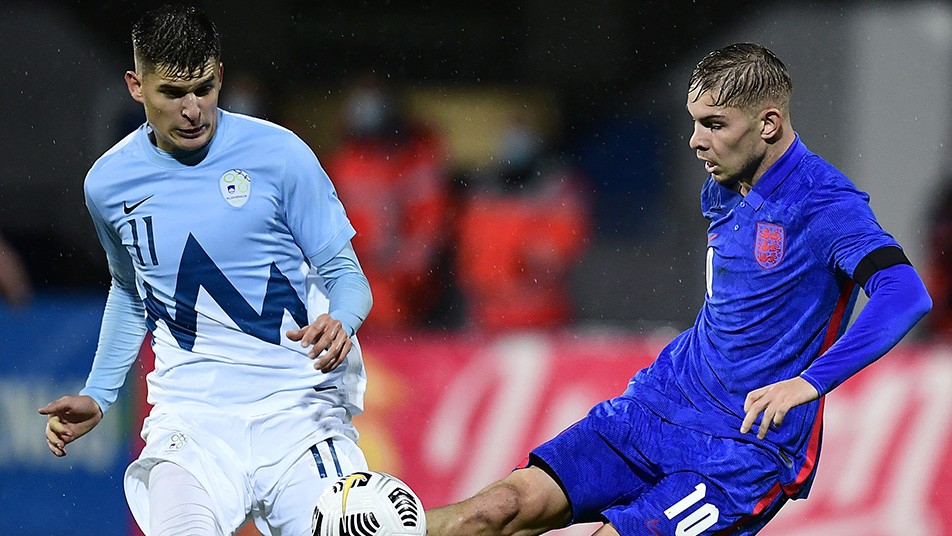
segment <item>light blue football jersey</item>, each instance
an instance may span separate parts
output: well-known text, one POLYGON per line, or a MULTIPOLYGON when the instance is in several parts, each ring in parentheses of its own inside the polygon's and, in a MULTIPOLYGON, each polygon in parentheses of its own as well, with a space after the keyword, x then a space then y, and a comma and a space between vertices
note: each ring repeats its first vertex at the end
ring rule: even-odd
POLYGON ((158 410, 181 406, 210 406, 254 413, 280 410, 313 400, 344 404, 353 415, 361 411, 366 379, 357 338, 344 364, 328 375, 314 369, 305 349, 285 337, 285 331, 303 326, 328 309, 326 290, 314 268, 336 256, 355 234, 332 184, 310 148, 289 130, 268 122, 219 110, 217 131, 207 147, 181 161, 151 144, 146 123, 104 154, 89 171, 85 184, 87 204, 115 278, 135 281, 146 310, 146 322, 153 335, 155 370, 148 375, 149 401, 158 410))

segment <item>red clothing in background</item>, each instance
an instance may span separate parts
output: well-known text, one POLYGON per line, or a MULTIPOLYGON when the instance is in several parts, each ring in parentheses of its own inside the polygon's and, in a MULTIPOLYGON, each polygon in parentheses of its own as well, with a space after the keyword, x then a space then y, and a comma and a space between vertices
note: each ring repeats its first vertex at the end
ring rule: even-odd
POLYGON ((570 271, 585 249, 590 234, 589 209, 578 184, 572 181, 556 180, 535 190, 516 193, 486 193, 475 195, 464 206, 458 222, 459 234, 456 272, 466 300, 469 320, 478 327, 493 330, 562 327, 571 320, 573 309, 569 285, 570 271))
POLYGON ((438 299, 441 288, 434 271, 446 234, 447 213, 449 206, 448 181, 445 175, 446 156, 442 141, 432 132, 420 131, 396 136, 347 140, 327 159, 326 170, 334 182, 349 217, 357 232, 353 244, 370 283, 374 301, 373 309, 365 325, 382 328, 398 328, 416 324, 438 299))

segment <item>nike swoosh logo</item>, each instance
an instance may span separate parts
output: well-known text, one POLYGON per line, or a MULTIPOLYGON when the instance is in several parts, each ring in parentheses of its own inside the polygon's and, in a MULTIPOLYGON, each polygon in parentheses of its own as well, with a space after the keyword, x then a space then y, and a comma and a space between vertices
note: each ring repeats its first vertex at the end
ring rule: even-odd
POLYGON ((150 199, 154 196, 154 194, 147 197, 136 203, 129 205, 124 201, 123 204, 123 209, 125 214, 128 215, 141 205, 150 199))

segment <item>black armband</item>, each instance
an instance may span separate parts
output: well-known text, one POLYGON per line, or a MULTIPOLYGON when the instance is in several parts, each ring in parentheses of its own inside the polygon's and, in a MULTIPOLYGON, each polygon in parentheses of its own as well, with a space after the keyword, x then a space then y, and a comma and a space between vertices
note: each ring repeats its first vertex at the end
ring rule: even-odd
POLYGON ((895 246, 889 246, 876 249, 865 256, 858 264, 853 274, 853 278, 861 287, 865 288, 866 284, 873 275, 880 270, 894 265, 903 264, 911 265, 911 263, 900 248, 895 246))

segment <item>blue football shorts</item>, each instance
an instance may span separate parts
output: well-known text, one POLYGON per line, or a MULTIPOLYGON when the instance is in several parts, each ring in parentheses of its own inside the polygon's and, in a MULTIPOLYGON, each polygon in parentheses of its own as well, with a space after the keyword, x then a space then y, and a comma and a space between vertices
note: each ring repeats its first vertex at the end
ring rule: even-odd
POLYGON ((739 535, 755 534, 774 516, 787 499, 779 485, 777 461, 765 450, 753 444, 704 434, 664 421, 635 399, 623 396, 597 404, 587 416, 531 452, 529 462, 546 470, 562 487, 572 507, 572 523, 610 522, 622 536, 649 535, 693 536, 722 534, 739 535))

